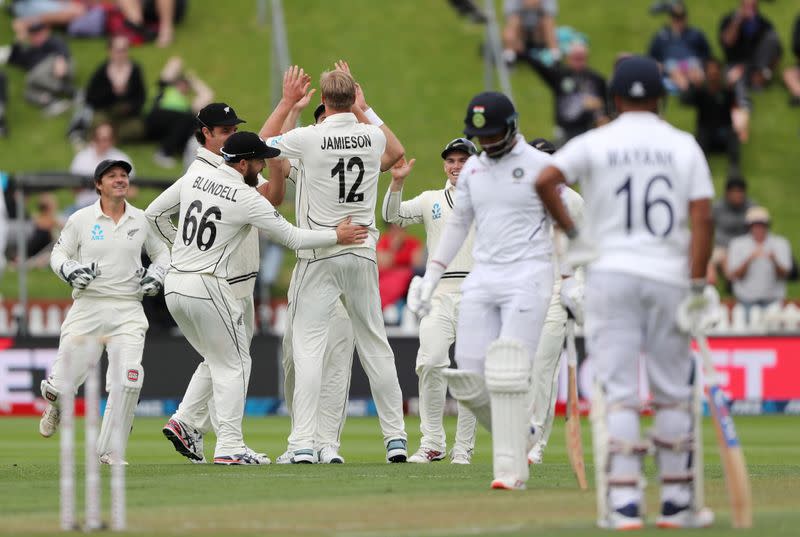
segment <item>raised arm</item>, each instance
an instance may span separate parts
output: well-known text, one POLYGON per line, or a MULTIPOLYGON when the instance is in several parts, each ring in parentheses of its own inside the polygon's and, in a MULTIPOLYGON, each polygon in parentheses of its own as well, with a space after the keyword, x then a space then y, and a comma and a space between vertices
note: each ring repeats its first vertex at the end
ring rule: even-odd
POLYGON ((404 181, 411 171, 415 162, 415 158, 407 162, 402 157, 391 169, 392 180, 385 196, 382 208, 382 218, 388 223, 393 223, 404 227, 415 223, 419 223, 423 222, 423 213, 421 204, 421 200, 419 196, 409 201, 402 201, 402 190, 404 181))
POLYGON ((155 199, 145 210, 145 216, 155 236, 171 247, 174 242, 177 233, 177 229, 170 218, 180 210, 180 191, 182 179, 179 179, 172 185, 155 199))
POLYGON ((282 127, 285 123, 295 104, 303 98, 308 93, 310 86, 310 76, 305 73, 303 69, 295 65, 291 67, 284 73, 283 82, 283 94, 281 99, 276 107, 267 119, 258 134, 265 139, 281 134, 282 127))

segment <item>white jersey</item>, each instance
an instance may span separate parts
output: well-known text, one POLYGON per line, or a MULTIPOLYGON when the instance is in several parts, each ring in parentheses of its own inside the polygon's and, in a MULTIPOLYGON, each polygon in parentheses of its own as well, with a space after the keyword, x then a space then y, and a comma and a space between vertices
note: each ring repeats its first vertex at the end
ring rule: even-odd
POLYGON ((73 299, 84 297, 142 300, 140 285, 141 254, 143 247, 154 265, 168 267, 170 260, 168 248, 151 232, 143 211, 125 202, 125 213, 115 225, 112 218, 103 213, 99 200, 92 205, 76 211, 69 217, 51 254, 50 264, 54 272, 59 273, 64 262, 71 259, 85 265, 95 263, 99 274, 84 290, 72 290, 73 299))
POLYGON ((379 234, 375 222, 375 210, 377 202, 381 158, 385 150, 386 140, 384 133, 376 126, 358 123, 353 113, 338 113, 327 117, 321 124, 298 128, 268 139, 267 144, 280 150, 282 158, 298 159, 303 164, 304 178, 298 185, 297 225, 304 229, 332 229, 348 216, 352 217, 352 223, 369 227, 369 238, 361 245, 339 246, 298 252, 298 257, 312 259, 328 257, 344 250, 359 249, 361 253, 373 259, 379 234))
MULTIPOLYGON (((454 206, 455 187, 448 180, 442 190, 432 190, 423 192, 411 200, 402 201, 402 190, 398 192, 387 191, 384 200, 382 211, 382 215, 385 221, 405 227, 417 223, 423 223, 426 234, 426 244, 428 252, 432 254, 437 248, 447 222, 452 214, 454 206)), ((468 275, 473 265, 472 252, 474 237, 474 227, 473 227, 453 260, 449 264, 437 288, 438 292, 458 292, 464 277, 468 275)))
POLYGON ((552 242, 550 236, 551 221, 533 186, 535 179, 544 168, 551 164, 552 156, 530 147, 521 135, 517 135, 517 142, 509 153, 498 159, 491 159, 484 153, 469 158, 460 173, 457 185, 454 211, 447 224, 445 233, 433 259, 447 265, 456 253, 474 221, 475 231, 473 258, 476 264, 508 264, 530 259, 546 259, 549 263, 552 250, 552 242))
POLYGON ((627 112, 609 124, 586 133, 572 140, 554 156, 554 165, 559 168, 570 183, 579 182, 585 202, 584 232, 587 240, 597 248, 600 256, 590 264, 590 269, 629 273, 662 281, 686 285, 689 280, 689 244, 688 209, 690 201, 713 198, 714 193, 708 164, 702 151, 693 136, 673 127, 654 114, 647 112, 627 112))
POLYGON ((195 175, 185 175, 154 200, 145 212, 151 224, 167 243, 173 242, 171 270, 180 273, 193 273, 210 274, 227 280, 234 275, 231 259, 251 232, 251 226, 265 230, 272 240, 293 249, 302 247, 317 248, 336 244, 337 238, 335 230, 312 232, 296 228, 287 222, 270 203, 253 188, 247 185, 239 172, 226 164, 218 168, 205 170, 195 175), (177 207, 180 214, 177 231, 166 215, 177 207), (179 240, 175 240, 177 232, 181 234, 179 240))
MULTIPOLYGON (((554 226, 551 230, 551 235, 553 242, 553 254, 555 282, 559 282, 563 276, 572 276, 575 272, 571 264, 566 261, 566 255, 568 247, 568 239, 562 231, 558 230, 554 226)), ((562 184, 558 186, 561 200, 573 221, 578 228, 582 227, 583 222, 584 200, 574 189, 562 184)))

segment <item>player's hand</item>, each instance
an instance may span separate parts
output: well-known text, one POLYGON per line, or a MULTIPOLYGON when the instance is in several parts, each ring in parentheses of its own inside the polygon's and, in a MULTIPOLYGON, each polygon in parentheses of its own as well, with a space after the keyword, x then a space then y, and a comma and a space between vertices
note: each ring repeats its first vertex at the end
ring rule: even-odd
POLYGON ((67 260, 62 265, 59 271, 61 278, 75 289, 82 290, 88 287, 89 284, 100 274, 95 263, 89 265, 85 265, 73 260, 67 260))
POLYGON ((410 284, 407 296, 407 308, 420 319, 429 314, 431 309, 431 299, 435 286, 429 280, 415 276, 410 284))
POLYGON ((364 243, 368 236, 368 229, 364 226, 353 224, 351 223, 352 217, 348 217, 336 227, 337 239, 337 243, 343 245, 360 244, 364 243))
POLYGON ((701 279, 692 282, 692 288, 689 294, 680 305, 677 312, 676 321, 680 330, 686 333, 704 332, 716 325, 720 318, 721 313, 720 298, 716 288, 707 284, 701 279))
POLYGON ((410 161, 406 161, 402 156, 392 167, 390 171, 393 181, 397 181, 401 182, 405 180, 410 174, 412 170, 415 163, 415 159, 411 159, 410 161))
POLYGON ((284 73, 283 82, 283 98, 294 104, 301 100, 308 93, 311 84, 309 75, 305 73, 303 69, 296 65, 291 67, 284 73))
POLYGON ((560 300, 562 305, 566 310, 569 316, 574 319, 577 324, 583 325, 583 314, 584 288, 583 284, 574 277, 570 277, 562 279, 560 291, 560 300))
POLYGON ((316 92, 316 88, 312 88, 309 92, 304 95, 301 99, 294 104, 294 108, 299 111, 304 110, 310 103, 313 96, 316 92))
POLYGON ((163 291, 163 282, 167 272, 167 268, 162 266, 151 264, 149 268, 143 273, 139 283, 143 295, 148 296, 155 296, 163 291))

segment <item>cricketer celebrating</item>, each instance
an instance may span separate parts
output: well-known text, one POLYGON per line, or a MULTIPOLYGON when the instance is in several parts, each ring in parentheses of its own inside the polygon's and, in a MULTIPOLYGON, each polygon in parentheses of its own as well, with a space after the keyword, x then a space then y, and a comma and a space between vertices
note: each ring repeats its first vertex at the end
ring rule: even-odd
POLYGON ((713 519, 711 511, 694 509, 692 499, 695 470, 692 404, 694 370, 686 324, 679 328, 675 321, 678 311, 696 327, 709 312, 711 290, 704 283, 712 236, 711 200, 714 194, 708 164, 694 137, 669 125, 657 116, 659 99, 665 94, 657 62, 637 55, 618 62, 610 87, 620 116, 611 123, 573 139, 554 156, 553 165, 541 172, 535 187, 552 215, 571 238, 569 258, 589 261, 586 280, 585 327, 587 350, 595 365, 596 383, 592 396, 593 425, 599 526, 615 529, 633 529, 643 527, 642 459, 650 445, 641 439, 639 419, 640 408, 637 360, 643 353, 655 412, 652 438, 661 480, 661 507, 657 525, 664 527, 697 527, 709 525, 713 519), (584 225, 578 230, 558 197, 557 186, 563 182, 579 182, 585 201, 584 225))
MULTIPOLYGON (((419 450, 408 459, 413 463, 426 463, 443 459, 446 453, 446 436, 443 423, 447 386, 443 371, 450 365, 449 350, 455 339, 462 282, 472 268, 472 247, 474 230, 470 230, 469 235, 442 277, 432 298, 431 312, 421 319, 419 330, 420 347, 417 356, 416 371, 419 378, 419 404, 421 440, 419 450)), ((443 189, 427 191, 408 201, 402 201, 402 188, 415 160, 406 163, 402 160, 391 169, 392 181, 384 199, 382 212, 384 220, 404 227, 416 223, 423 223, 426 231, 428 252, 435 252, 446 224, 452 213, 458 177, 468 158, 478 153, 473 143, 463 138, 456 138, 447 144, 441 154, 447 179, 443 189)), ((474 446, 476 420, 471 411, 459 403, 455 443, 451 456, 452 463, 469 464, 474 446)), ((410 285, 415 286, 421 284, 421 278, 415 277, 410 285)), ((412 298, 416 292, 408 292, 412 298)), ((416 309, 412 303, 409 308, 416 309)))
POLYGON ((143 381, 142 357, 148 323, 141 305, 142 295, 153 296, 161 292, 169 260, 169 251, 150 230, 143 212, 126 202, 131 164, 121 160, 104 160, 95 168, 94 183, 100 199, 91 206, 78 210, 68 220, 52 252, 50 264, 54 272, 73 288, 73 304, 62 325, 58 353, 49 377, 41 383, 42 396, 49 402, 40 422, 40 433, 46 438, 56 433, 60 416, 58 403, 67 375, 71 375, 73 381, 66 384, 77 387, 84 383, 90 367, 101 358, 103 346, 80 346, 82 337, 104 338, 109 359, 120 360, 120 365, 110 363, 106 390, 111 390, 104 414, 97 446, 100 461, 107 464, 124 464, 124 453, 112 453, 112 429, 118 423, 125 432, 125 446, 130 432, 143 381), (140 262, 143 248, 153 262, 145 272, 140 262), (71 372, 64 369, 64 353, 69 353, 71 372), (111 377, 116 370, 124 375, 116 384, 111 377), (97 348, 97 355, 86 355, 87 348, 97 348), (116 393, 110 388, 118 386, 120 391, 116 393))

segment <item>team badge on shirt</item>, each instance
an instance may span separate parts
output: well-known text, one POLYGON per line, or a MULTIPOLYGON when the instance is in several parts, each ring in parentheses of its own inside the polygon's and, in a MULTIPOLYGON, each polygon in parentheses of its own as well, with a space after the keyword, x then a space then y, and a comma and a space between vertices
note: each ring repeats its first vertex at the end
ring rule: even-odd
POLYGON ((521 179, 524 175, 524 170, 521 168, 515 168, 512 172, 512 174, 513 178, 517 180, 521 179))
POLYGON ((472 110, 472 121, 473 125, 477 128, 482 128, 486 123, 486 119, 484 113, 486 109, 482 106, 475 106, 472 110))
POLYGON ((92 227, 91 232, 91 240, 95 241, 100 240, 104 240, 104 233, 102 227, 98 224, 96 224, 92 227))
POLYGON ((437 202, 433 204, 432 211, 432 219, 435 220, 441 218, 442 214, 441 209, 441 205, 437 202))
POLYGON ((131 240, 139 230, 139 228, 134 228, 136 229, 132 229, 127 232, 127 236, 128 240, 131 240))

